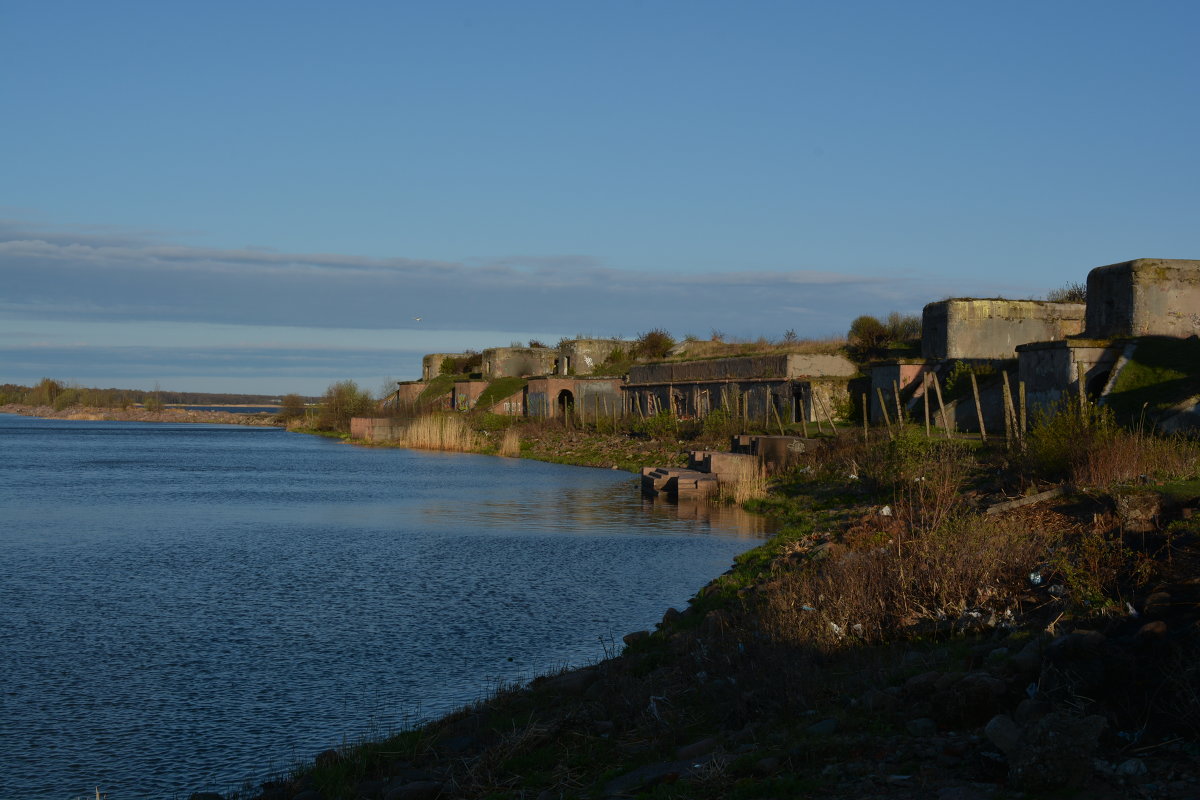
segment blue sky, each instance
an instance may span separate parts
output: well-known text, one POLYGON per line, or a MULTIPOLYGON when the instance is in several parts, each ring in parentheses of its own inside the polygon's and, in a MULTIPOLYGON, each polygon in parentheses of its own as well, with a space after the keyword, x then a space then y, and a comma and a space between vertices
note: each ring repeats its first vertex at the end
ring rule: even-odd
POLYGON ((1200 6, 1193 2, 443 2, 72 2, 0 0, 0 382, 32 382, 45 375, 86 385, 312 394, 345 377, 377 390, 387 378, 416 378, 421 353, 582 334, 631 336, 654 327, 705 336, 714 328, 736 337, 837 334, 859 313, 918 312, 925 302, 952 295, 1036 297, 1101 265, 1137 257, 1200 258, 1199 62, 1194 49, 1200 6))

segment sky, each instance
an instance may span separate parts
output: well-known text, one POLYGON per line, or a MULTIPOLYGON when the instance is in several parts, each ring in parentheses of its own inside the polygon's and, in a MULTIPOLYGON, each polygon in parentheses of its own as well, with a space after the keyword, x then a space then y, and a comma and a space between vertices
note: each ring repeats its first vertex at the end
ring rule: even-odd
POLYGON ((1184 2, 931 2, 487 1, 405 2, 0 0, 0 382, 31 384, 44 376, 83 386, 312 395, 345 378, 376 392, 390 381, 419 378, 421 354, 582 335, 631 337, 654 328, 707 338, 716 330, 731 338, 840 336, 858 314, 912 313, 945 296, 1041 297, 1099 266, 1139 257, 1200 258, 1200 64, 1195 45, 1200 3, 1184 2))

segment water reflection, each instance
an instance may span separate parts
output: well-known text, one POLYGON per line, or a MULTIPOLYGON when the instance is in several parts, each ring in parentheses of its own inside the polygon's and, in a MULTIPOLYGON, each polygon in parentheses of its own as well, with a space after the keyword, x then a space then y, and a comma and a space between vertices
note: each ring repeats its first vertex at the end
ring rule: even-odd
MULTIPOLYGON (((458 513, 459 518, 479 526, 518 526, 527 533, 587 530, 590 534, 644 532, 651 535, 717 532, 742 538, 764 538, 771 530, 767 518, 749 513, 739 507, 702 501, 676 504, 644 497, 635 478, 615 485, 600 488, 560 487, 545 489, 524 487, 507 497, 489 497, 466 499, 458 513)), ((445 514, 445 507, 426 507, 423 512, 431 518, 445 514)))
POLYGON ((438 714, 476 698, 491 685, 602 657, 605 642, 655 623, 667 606, 678 606, 765 533, 762 520, 719 505, 674 506, 645 502, 629 474, 475 456, 352 448, 336 442, 257 428, 48 421, 0 416, 0 671, 6 683, 0 706, 0 797, 56 798, 88 795, 97 784, 113 798, 163 797, 205 789, 222 791, 265 770, 419 713, 438 714))

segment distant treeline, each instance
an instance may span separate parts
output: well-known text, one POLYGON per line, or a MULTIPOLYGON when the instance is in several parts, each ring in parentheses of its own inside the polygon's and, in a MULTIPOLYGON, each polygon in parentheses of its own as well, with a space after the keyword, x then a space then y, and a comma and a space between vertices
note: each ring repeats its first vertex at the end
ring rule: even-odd
MULTIPOLYGON (((36 386, 27 386, 12 384, 0 384, 0 404, 12 403, 37 406, 44 405, 61 409, 75 405, 109 408, 117 408, 135 405, 228 405, 279 406, 284 398, 280 395, 260 395, 123 389, 113 388, 99 389, 67 384, 44 377, 36 386)), ((304 403, 317 403, 321 398, 304 397, 304 403)))

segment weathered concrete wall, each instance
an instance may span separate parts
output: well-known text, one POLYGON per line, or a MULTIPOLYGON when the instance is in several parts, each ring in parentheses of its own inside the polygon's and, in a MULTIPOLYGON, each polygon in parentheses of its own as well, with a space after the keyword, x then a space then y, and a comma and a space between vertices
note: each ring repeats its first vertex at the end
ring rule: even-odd
POLYGON ((989 299, 954 299, 928 304, 923 311, 922 354, 926 359, 999 359, 1014 358, 1016 346, 1029 342, 1058 340, 1081 332, 1086 309, 1082 303, 1055 303, 1044 301, 989 299))
POLYGON ((924 391, 924 375, 937 372, 938 362, 896 360, 874 364, 870 368, 870 383, 868 411, 871 422, 881 422, 883 418, 880 412, 879 398, 880 392, 885 399, 889 418, 894 419, 896 414, 895 396, 898 385, 903 410, 914 408, 914 401, 920 401, 924 391))
POLYGON ((933 360, 952 359, 1013 359, 1018 346, 1030 342, 1059 340, 1082 331, 1086 308, 1082 303, 1054 303, 1045 301, 990 299, 951 299, 928 304, 924 308, 922 318, 922 357, 933 360))
POLYGON ((1092 269, 1087 278, 1088 296, 1086 323, 1086 337, 1094 339, 1154 335, 1185 337, 1200 333, 1200 260, 1138 259, 1092 269))
POLYGON ((630 383, 676 383, 742 379, 777 379, 812 377, 849 377, 857 372, 856 365, 841 355, 773 354, 690 361, 634 365, 630 369, 630 383))
POLYGON ((594 419, 598 415, 610 418, 614 413, 619 416, 623 413, 624 401, 621 389, 624 382, 619 378, 577 378, 549 376, 530 380, 525 391, 525 413, 532 417, 545 417, 556 418, 562 415, 565 408, 569 408, 575 415, 583 415, 588 419, 594 419))
POLYGON ((465 358, 467 354, 463 353, 432 353, 424 356, 422 360, 422 376, 421 380, 426 382, 439 375, 442 363, 447 358, 465 358))
POLYGON ((575 339, 565 342, 558 350, 558 362, 556 373, 562 377, 570 374, 585 375, 592 374, 598 366, 604 362, 613 351, 619 348, 627 348, 634 343, 616 339, 575 339))
POLYGON ((483 351, 481 370, 483 378, 490 380, 502 377, 526 377, 553 374, 557 357, 557 350, 548 348, 505 347, 503 348, 490 348, 483 351))
POLYGON ((1035 409, 1052 410, 1064 397, 1077 397, 1079 389, 1079 369, 1083 368, 1085 391, 1094 400, 1104 389, 1110 372, 1124 348, 1105 341, 1078 339, 1058 342, 1030 343, 1018 348, 1018 379, 1025 384, 1028 408, 1031 416, 1035 409))
POLYGON ((740 434, 732 437, 730 449, 731 453, 754 455, 768 474, 776 474, 798 464, 812 445, 812 441, 804 437, 788 435, 754 435, 740 434))
POLYGON ((454 383, 451 405, 455 410, 465 412, 474 408, 478 398, 488 386, 489 382, 484 380, 467 380, 465 381, 458 381, 454 383))
POLYGON ((385 412, 389 410, 410 409, 415 406, 417 398, 426 386, 423 382, 415 381, 408 381, 404 382, 397 382, 397 389, 379 405, 385 412))
POLYGON ((849 381, 845 378, 832 377, 795 380, 783 378, 776 380, 721 380, 688 382, 677 384, 631 384, 625 388, 627 413, 649 415, 666 411, 683 418, 704 418, 711 412, 723 409, 734 416, 773 426, 801 421, 824 421, 830 416, 837 420, 849 406, 849 381))
POLYGON ((375 442, 396 439, 403 431, 406 420, 394 418, 373 418, 355 417, 350 419, 350 434, 352 438, 362 440, 375 442))

